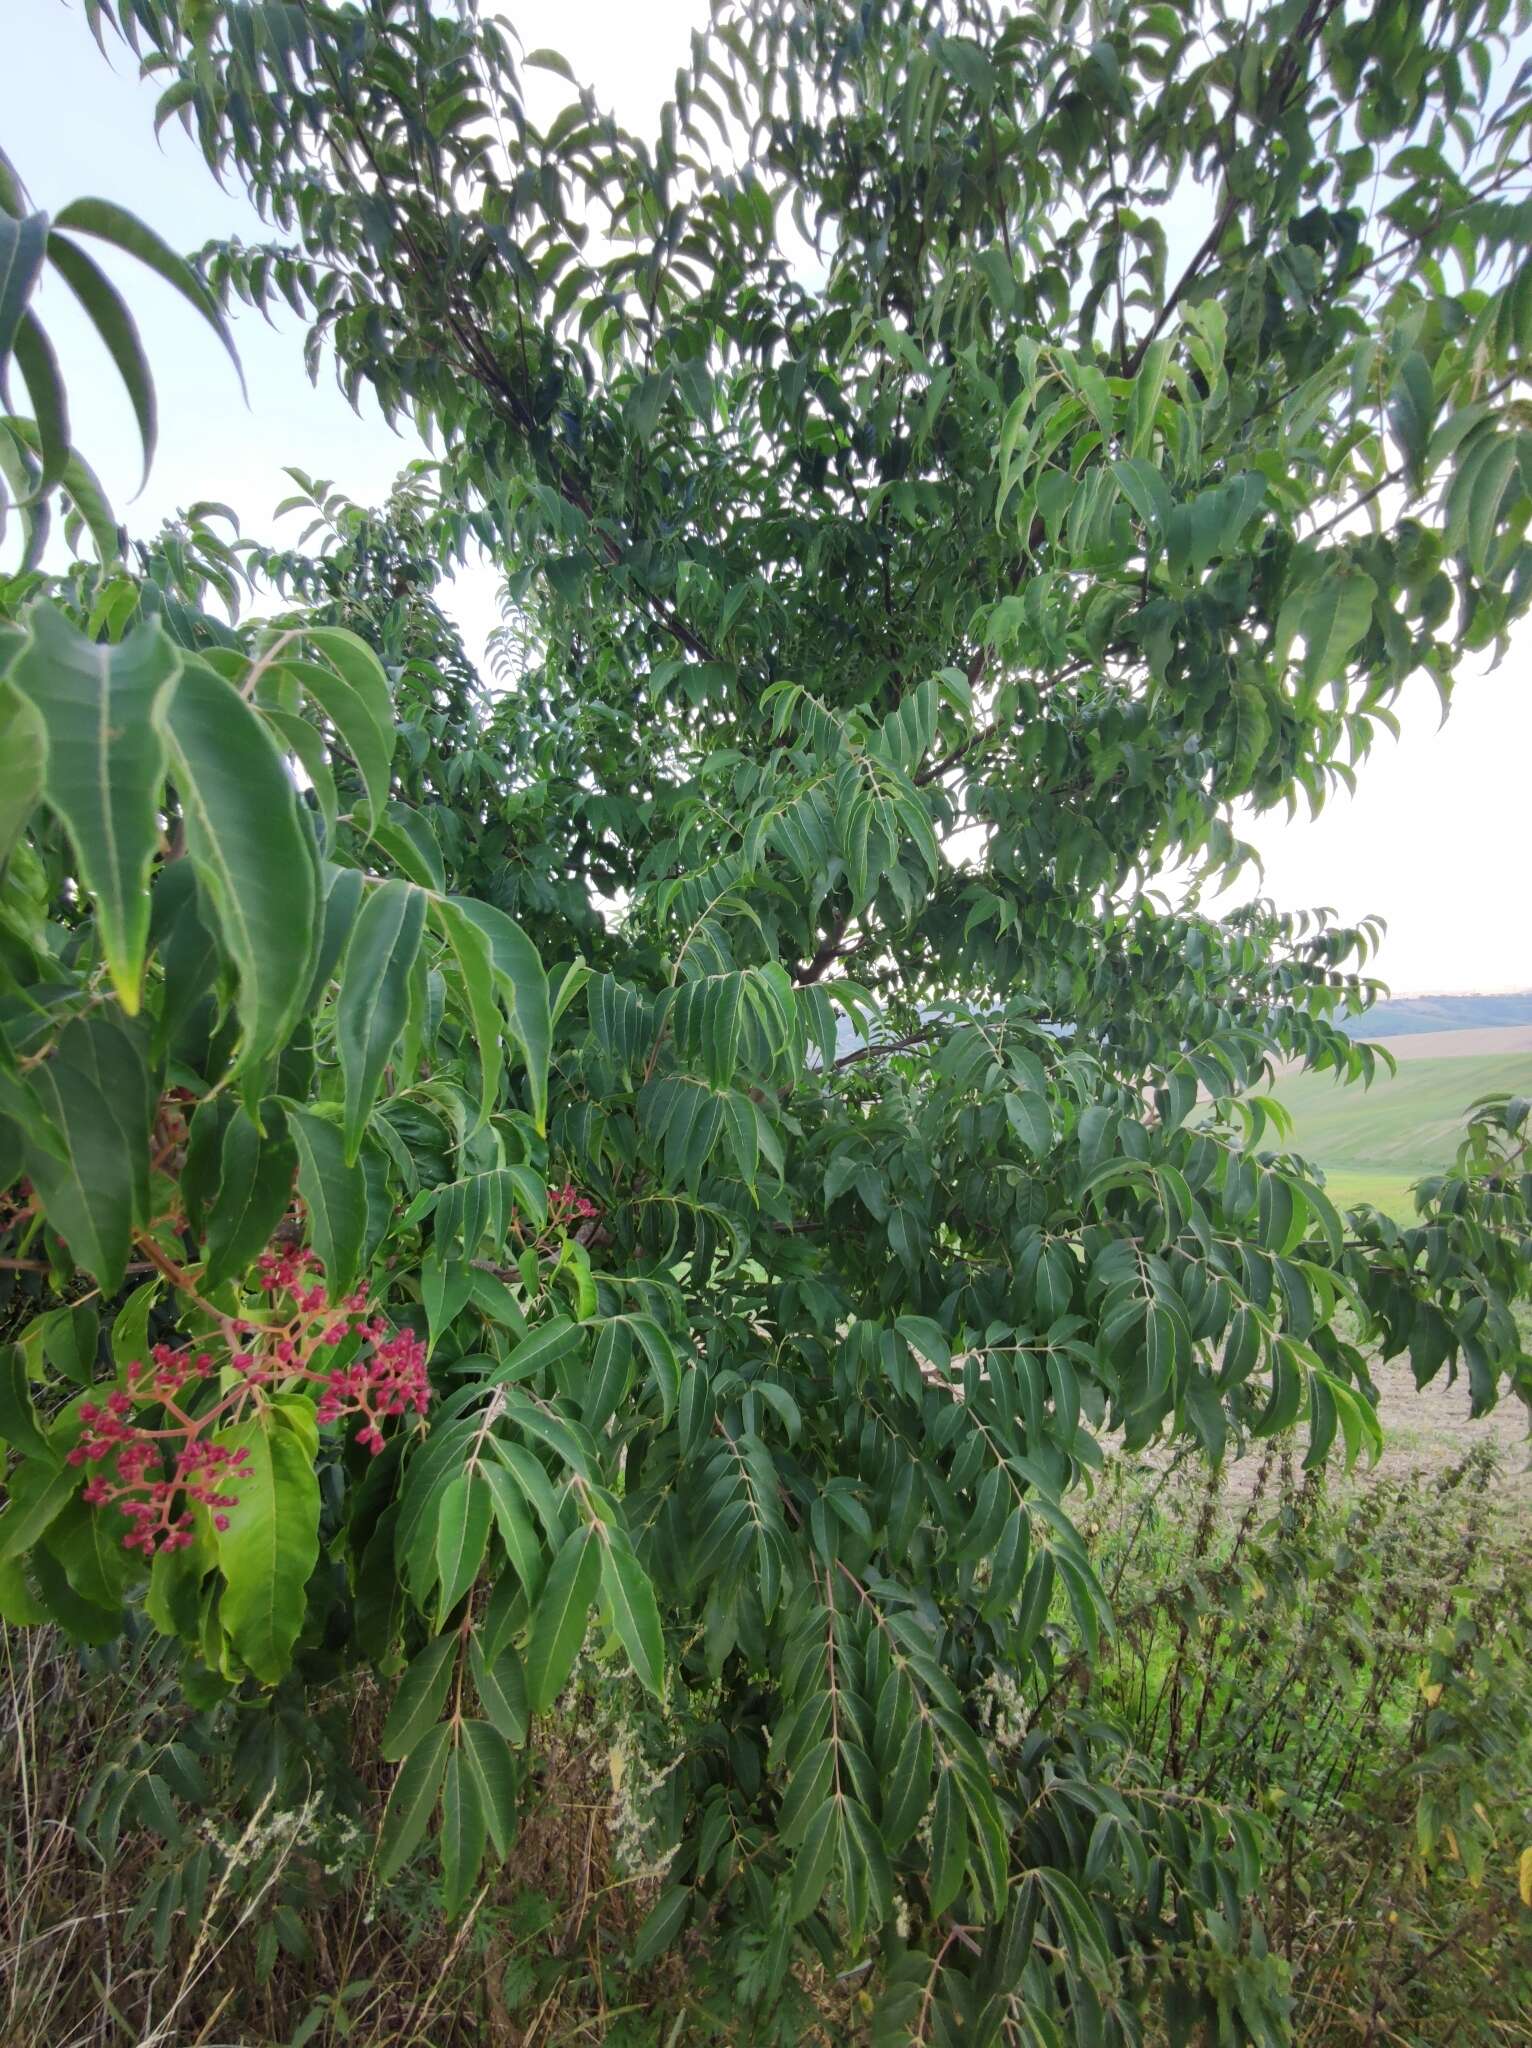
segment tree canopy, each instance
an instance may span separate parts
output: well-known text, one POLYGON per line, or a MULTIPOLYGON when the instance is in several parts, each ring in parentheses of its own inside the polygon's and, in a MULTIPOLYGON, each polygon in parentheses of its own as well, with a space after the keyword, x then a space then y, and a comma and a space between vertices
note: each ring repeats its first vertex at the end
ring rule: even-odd
POLYGON ((889 2039, 1127 2043, 1152 2006, 1176 2038, 1282 2039, 1283 1970, 1260 1936, 1258 1823, 1156 1779, 1090 1705, 1089 1666, 1111 1616, 1077 1512, 1103 1462, 1184 1438, 1209 1459, 1306 1418, 1311 1463, 1377 1444, 1370 1359, 1408 1353, 1418 1381, 1462 1371, 1476 1412, 1532 1384, 1513 1309, 1532 1272, 1526 1101, 1479 1104, 1454 1170, 1421 1184, 1412 1223, 1333 1206, 1265 1091, 1282 1060, 1367 1083, 1380 1057, 1341 1025, 1372 998, 1375 933, 1257 901, 1215 919, 1197 894, 1242 872, 1241 809, 1318 805, 1354 777, 1404 683, 1498 653, 1532 596, 1530 85, 1508 56, 1523 6, 1062 4, 1011 12, 970 0, 719 0, 652 138, 626 134, 567 71, 468 0, 85 0, 94 28, 134 48, 218 175, 252 194, 271 236, 181 260, 122 209, 83 199, 50 222, 0 184, 0 370, 12 353, 31 407, 0 424, 23 561, 0 585, 0 1118, 11 1333, 0 1426, 16 1457, 0 1531, 3 1612, 107 1642, 131 1610, 183 1645, 197 1698, 320 1682, 361 1662, 398 1681, 385 1873, 434 1836, 448 1907, 461 1908, 535 1789, 540 1726, 582 1668, 628 1668, 664 1778, 652 1952, 706 1924, 731 1945, 745 2002, 768 2001, 794 1959, 877 1963, 877 2023, 889 2039), (153 391, 128 309, 70 234, 103 235, 175 280, 221 330, 236 304, 298 311, 312 358, 430 442, 380 510, 295 472, 310 527, 290 551, 246 543, 211 504, 130 543, 68 435, 65 379, 28 300, 49 256, 107 338, 152 450, 153 391), (506 626, 483 678, 438 600, 441 580, 483 551, 504 570, 506 626), (532 68, 569 82, 546 127, 523 98, 532 68), (47 570, 43 512, 57 502, 79 558, 47 570))

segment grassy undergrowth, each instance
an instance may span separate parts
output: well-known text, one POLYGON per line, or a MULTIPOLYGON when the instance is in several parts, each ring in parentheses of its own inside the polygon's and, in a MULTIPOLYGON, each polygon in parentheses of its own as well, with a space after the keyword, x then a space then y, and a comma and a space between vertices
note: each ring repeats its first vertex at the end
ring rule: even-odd
MULTIPOLYGON (((869 1979, 770 1986, 751 1978, 751 1959, 705 1927, 651 1963, 640 1931, 664 1879, 645 1859, 645 1814, 661 1772, 635 1748, 618 1692, 580 1692, 542 1745, 536 1821, 461 1926, 444 1924, 425 1876, 378 1887, 371 1874, 371 1841, 390 1772, 374 1761, 386 1695, 369 1689, 267 1711, 179 1706, 174 1665, 148 1635, 129 1650, 78 1653, 43 1631, 4 1640, 0 2042, 7 2048, 251 2048, 263 2043, 367 2048, 554 2048, 554 2044, 861 2043, 869 1979)), ((1532 1915, 1519 1896, 1532 1829, 1532 1574, 1525 1522, 1506 1515, 1486 1451, 1433 1471, 1332 1483, 1298 1471, 1290 1444, 1213 1480, 1187 1463, 1159 1471, 1113 1466, 1088 1523, 1120 1627, 1094 1671, 1066 1665, 1052 1691, 1121 1722, 1168 1791, 1246 1803, 1267 1846, 1266 1932, 1290 1972, 1294 2039, 1309 2048, 1501 2048, 1524 2041, 1532 1996, 1532 1915)))

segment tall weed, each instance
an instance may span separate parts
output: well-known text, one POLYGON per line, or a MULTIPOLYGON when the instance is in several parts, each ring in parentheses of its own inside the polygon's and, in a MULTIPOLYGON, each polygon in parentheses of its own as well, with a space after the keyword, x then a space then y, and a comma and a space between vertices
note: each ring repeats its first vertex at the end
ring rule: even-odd
POLYGON ((1294 2035, 1303 2044, 1464 2048, 1528 2041, 1532 2004, 1532 1916, 1527 1900, 1532 1834, 1532 1566, 1525 1527, 1499 1515, 1494 1458, 1480 1449, 1446 1470, 1331 1487, 1320 1473, 1299 1474, 1290 1448, 1270 1448, 1244 1490, 1179 1468, 1114 1487, 1100 1504, 1096 1541, 1120 1613, 1116 1643, 1096 1675, 1097 1703, 1119 1714, 1167 1783, 1252 1807, 1268 1826, 1267 1933, 1291 1967, 1294 2035))

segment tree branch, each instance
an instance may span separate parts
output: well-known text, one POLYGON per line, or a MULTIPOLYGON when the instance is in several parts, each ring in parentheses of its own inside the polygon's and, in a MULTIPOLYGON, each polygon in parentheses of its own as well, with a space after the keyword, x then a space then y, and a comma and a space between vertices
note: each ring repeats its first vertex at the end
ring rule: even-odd
POLYGON ((832 1064, 832 1070, 838 1070, 863 1060, 893 1055, 929 1041, 938 1035, 938 1026, 931 1025, 913 1032, 897 1040, 861 1046, 836 1059, 832 1064))
POLYGON ((849 908, 832 923, 828 935, 805 968, 793 970, 793 979, 801 987, 818 982, 830 966, 843 952, 841 942, 852 919, 849 908))
MULTIPOLYGON (((1146 352, 1200 276, 1204 265, 1215 253, 1239 209, 1240 199, 1231 192, 1220 209, 1209 233, 1191 259, 1153 323, 1124 362, 1121 374, 1130 377, 1136 374, 1146 352)), ((1272 111, 1268 118, 1263 105, 1256 116, 1263 120, 1280 115, 1289 92, 1297 80, 1299 65, 1324 29, 1340 0, 1312 0, 1273 70, 1265 99, 1272 111)))

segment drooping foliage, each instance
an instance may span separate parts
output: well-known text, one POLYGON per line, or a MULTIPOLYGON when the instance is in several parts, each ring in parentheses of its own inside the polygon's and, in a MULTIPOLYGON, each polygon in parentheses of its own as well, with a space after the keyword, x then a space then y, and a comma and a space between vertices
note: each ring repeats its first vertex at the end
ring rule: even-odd
MULTIPOLYGON (((1183 1436, 1210 1458, 1307 1417, 1312 1462, 1377 1442, 1369 1358, 1407 1352, 1419 1380, 1463 1372, 1476 1410, 1532 1383, 1512 1309, 1532 1273, 1526 1102, 1477 1105, 1455 1170, 1421 1186, 1412 1224, 1334 1207, 1262 1092, 1282 1059, 1369 1081, 1376 1057, 1337 1021, 1368 1001, 1374 933, 1254 904, 1216 920, 1196 895, 1244 866, 1237 807, 1319 803, 1353 775, 1404 682, 1496 651, 1532 596, 1528 89, 1509 52, 1525 11, 1500 4, 988 7, 971 0, 718 4, 651 139, 629 136, 576 86, 545 128, 527 114, 525 73, 569 73, 469 3, 86 0, 94 26, 137 49, 220 176, 245 183, 272 240, 205 251, 191 291, 303 315, 313 358, 433 442, 381 513, 295 471, 310 531, 288 552, 243 543, 210 504, 139 545, 90 519, 96 559, 4 583, 0 1091, 12 1327, 0 1427, 16 1455, 0 1535, 4 1612, 109 1641, 131 1608, 183 1645, 195 1696, 249 1698, 366 1663, 397 1684, 383 1875, 432 1842, 455 1910, 535 1795, 540 1726, 587 1658, 625 1669, 664 1771, 648 1955, 708 1928, 759 2006, 805 1956, 842 1970, 875 1956, 876 2027, 890 2040, 1133 2041, 1150 2006, 1175 2038, 1282 2039, 1284 1967, 1263 1945, 1257 1821, 1159 1782, 1077 1682, 1113 1621, 1070 1504, 1104 1462, 1183 1436), (486 682, 432 593, 481 549, 504 569, 507 624, 486 682)), ((47 241, 7 187, 1 304, 38 420, 14 419, 12 494, 30 513, 75 472, 27 303, 47 241)))

